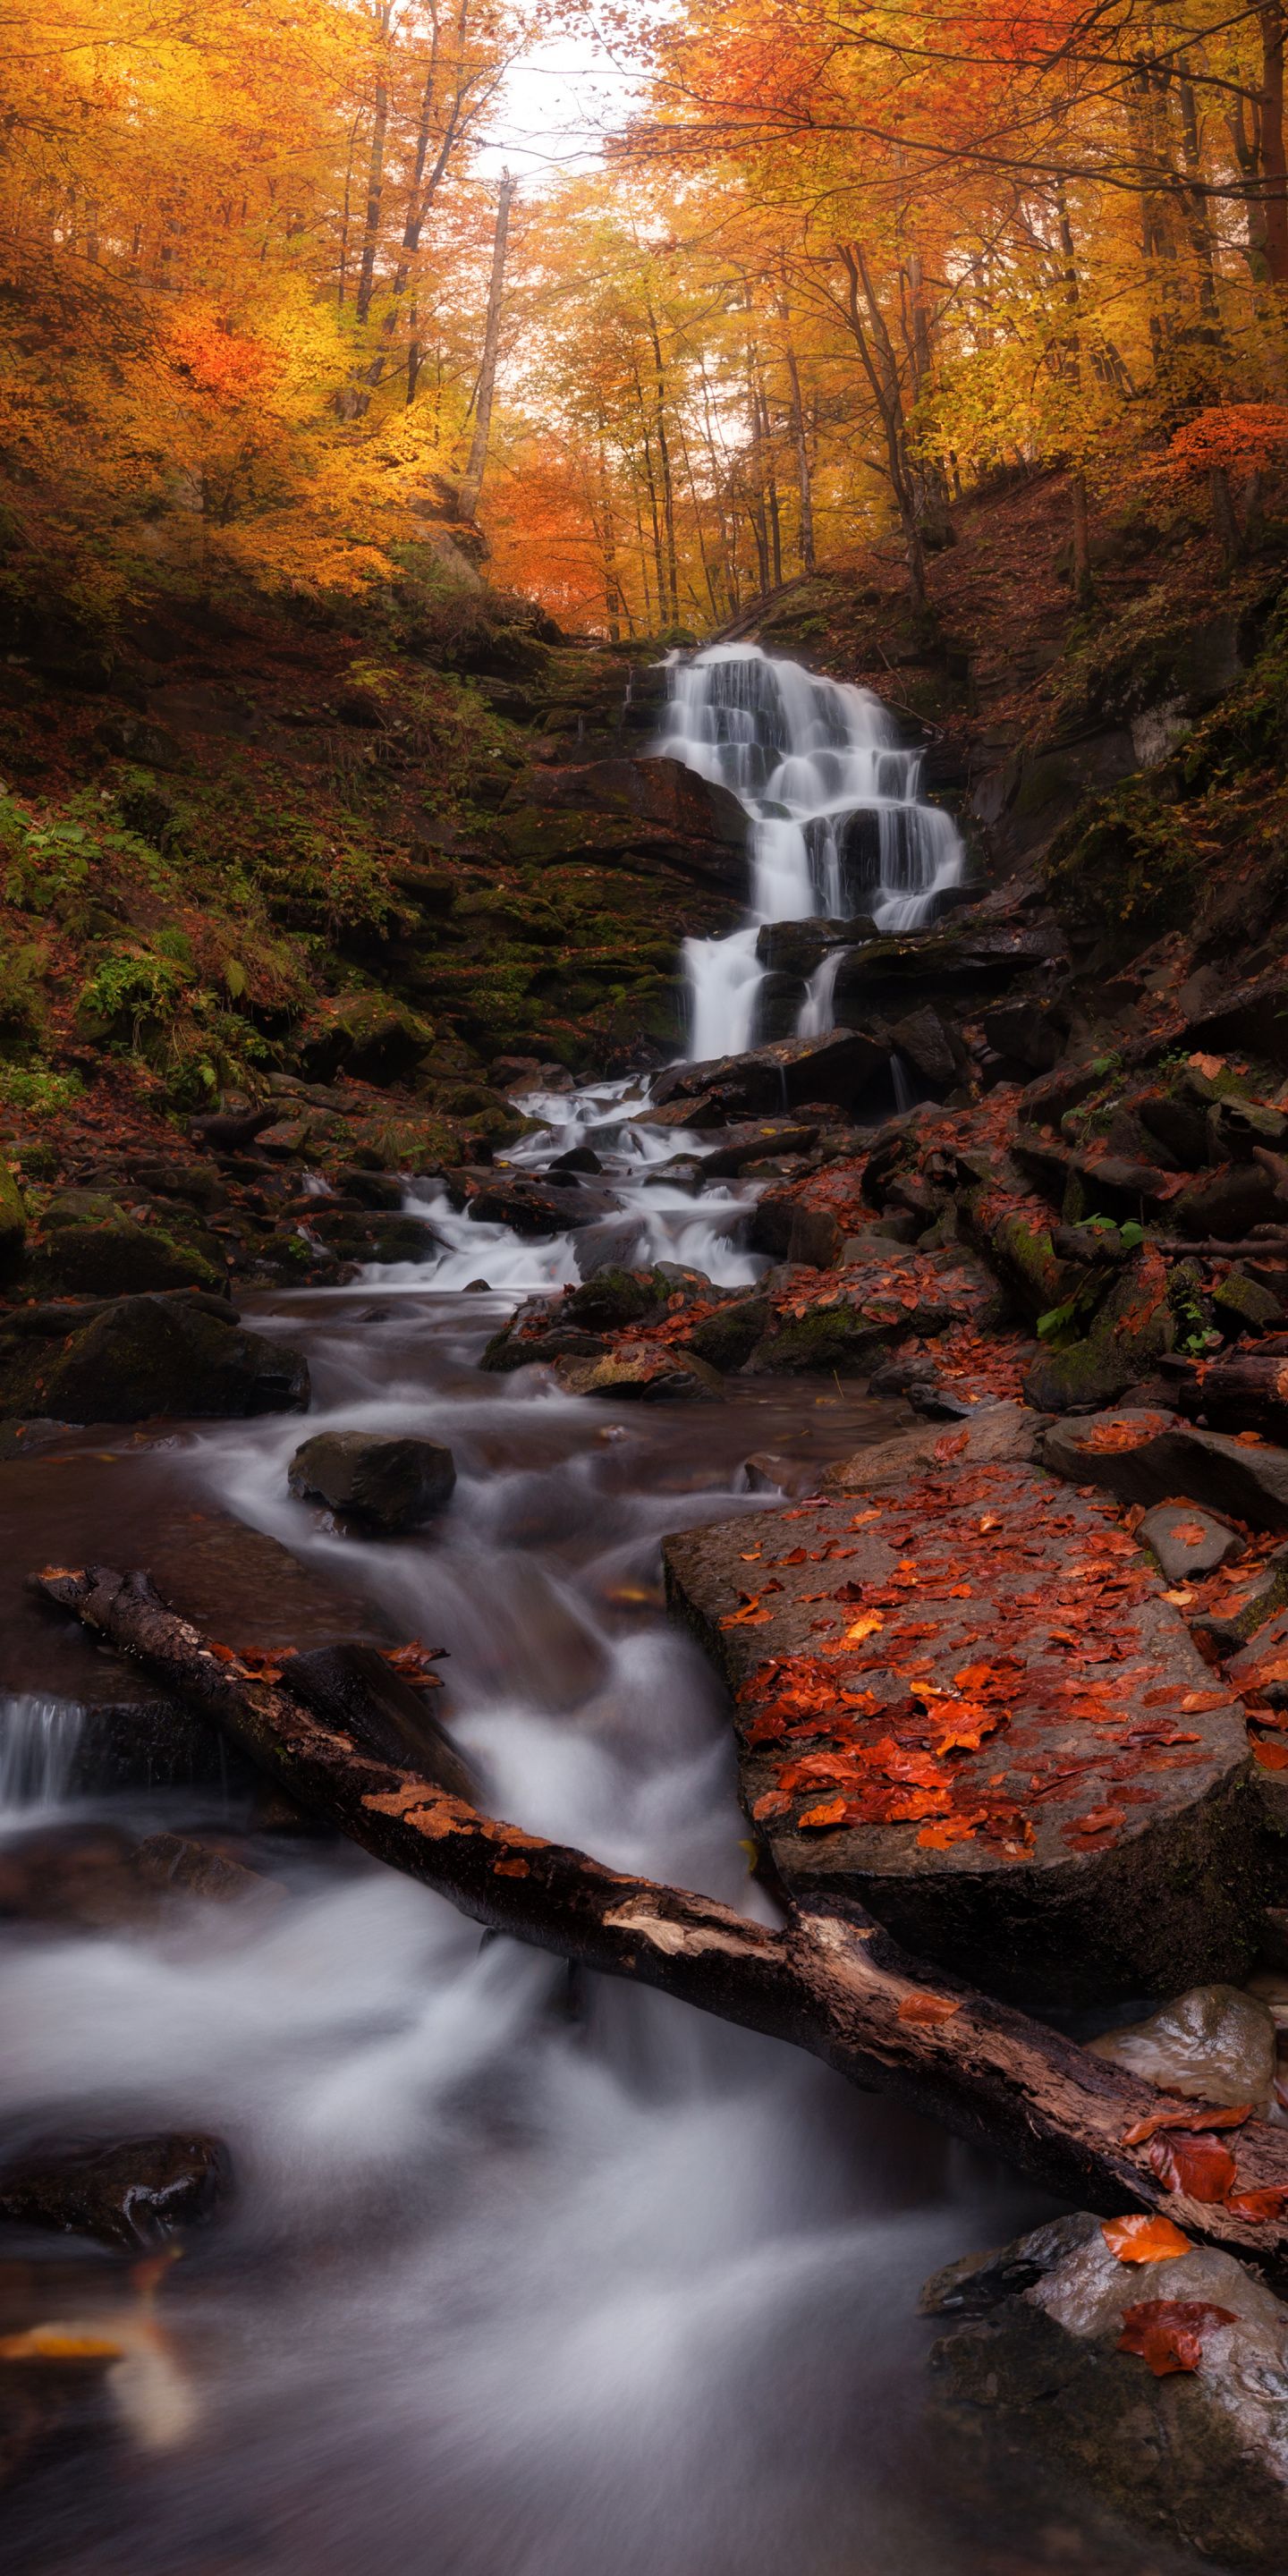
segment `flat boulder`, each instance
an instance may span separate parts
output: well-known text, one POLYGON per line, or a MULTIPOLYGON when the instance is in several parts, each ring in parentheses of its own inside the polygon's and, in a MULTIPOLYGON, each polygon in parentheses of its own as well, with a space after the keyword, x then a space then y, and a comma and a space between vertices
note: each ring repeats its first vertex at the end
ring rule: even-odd
POLYGON ((1151 1505, 1182 1497, 1261 1530, 1288 1530, 1288 1451, 1261 1440, 1249 1441, 1199 1428, 1156 1406, 1126 1406, 1052 1424, 1044 1432, 1040 1452, 1047 1467, 1077 1485, 1096 1485, 1123 1502, 1151 1505))
POLYGON ((653 1084, 653 1105, 661 1109, 685 1100, 704 1107, 703 1123, 712 1123, 711 1106, 716 1103, 723 1113, 720 1122, 789 1112, 795 1107, 816 1103, 851 1108, 888 1079, 890 1045, 885 1033, 838 1027, 819 1037, 781 1039, 742 1055, 670 1067, 653 1084))
POLYGON ((456 1482, 456 1470, 450 1447, 427 1438, 350 1431, 318 1433, 295 1450, 288 1471, 289 1488, 300 1499, 324 1503, 344 1522, 369 1535, 396 1535, 419 1527, 448 1502, 456 1482))
POLYGON ((1261 1890, 1258 1822, 1242 1703, 1210 1673, 1153 1565, 1104 1505, 1064 1491, 1033 1465, 971 1457, 961 1430, 936 1433, 931 1452, 855 1492, 676 1535, 664 1544, 669 1603, 715 1660, 731 1687, 744 1800, 792 1897, 815 1905, 857 1898, 916 1951, 1017 2000, 1069 2006, 1241 1976, 1252 1960, 1261 1890))
POLYGON ((1138 1525, 1138 1536, 1155 1557, 1167 1581, 1173 1585, 1202 1580, 1226 1563, 1246 1553, 1246 1542, 1231 1524, 1198 1507, 1171 1501, 1155 1505, 1138 1525))
POLYGON ((1040 2463, 1054 2464, 1082 2489, 1089 2485, 1117 2512, 1189 2552, 1197 2549, 1222 2564, 1278 2572, 1288 2558, 1288 2309, 1253 2272, 1227 2253, 1195 2246, 1151 2262, 1118 2260, 1097 2217, 1075 2212, 999 2251, 951 2266, 925 2285, 921 2308, 950 2329, 932 2350, 933 2433, 952 2471, 973 2467, 996 2493, 1040 2463))
POLYGON ((137 1422, 160 1416, 178 1419, 241 1418, 306 1408, 311 1394, 307 1362, 290 1344, 239 1328, 192 1299, 139 1295, 112 1301, 58 1340, 28 1335, 12 1326, 0 1331, 0 1417, 53 1418, 68 1422, 137 1422))

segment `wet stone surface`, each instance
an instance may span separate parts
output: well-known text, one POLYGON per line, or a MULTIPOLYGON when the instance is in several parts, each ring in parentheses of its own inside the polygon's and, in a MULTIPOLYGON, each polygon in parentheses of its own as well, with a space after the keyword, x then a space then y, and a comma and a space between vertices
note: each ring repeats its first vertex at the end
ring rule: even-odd
POLYGON ((669 1538, 665 1550, 669 1596, 734 1687, 743 1796, 790 1891, 814 1899, 857 1895, 910 1944, 1004 1993, 1062 2003, 1172 1988, 1248 1965, 1259 1863, 1242 1705, 1206 1668, 1150 1562, 1106 1510, 1029 1467, 954 1458, 962 1433, 939 1434, 931 1464, 858 1495, 669 1538))

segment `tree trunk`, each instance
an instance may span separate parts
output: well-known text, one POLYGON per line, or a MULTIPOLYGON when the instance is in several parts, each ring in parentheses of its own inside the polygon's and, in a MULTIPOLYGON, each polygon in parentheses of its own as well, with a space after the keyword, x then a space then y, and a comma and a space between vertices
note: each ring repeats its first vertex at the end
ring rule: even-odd
MULTIPOLYGON (((812 485, 801 384, 797 359, 790 339, 785 339, 785 356, 791 399, 791 418, 797 470, 798 498, 798 550, 801 569, 806 573, 813 573, 815 566, 812 485)), ((778 310, 786 320, 785 307, 781 303, 778 310)))
POLYGON ((650 301, 647 307, 648 326, 654 359, 656 400, 655 407, 656 431, 661 484, 663 525, 665 537, 665 565, 670 621, 678 624, 679 608, 677 554, 673 484, 666 421, 666 383, 659 332, 650 301))
POLYGON ((388 113, 388 93, 383 77, 376 85, 371 144, 368 162, 367 193, 356 307, 359 323, 367 321, 374 289, 374 274, 379 232, 383 189, 383 165, 388 113))
POLYGON ((1084 605, 1092 599, 1092 588, 1087 485, 1085 476, 1077 471, 1071 478, 1070 490, 1072 523, 1073 579, 1076 596, 1084 605))
POLYGON ((1285 153, 1284 118, 1285 33, 1282 0, 1260 0, 1258 15, 1262 45, 1262 72, 1259 108, 1260 177, 1264 220, 1265 255, 1270 284, 1281 288, 1288 284, 1288 158, 1285 153))
MULTIPOLYGON (((866 2089, 886 2090, 1063 2195, 1108 2215, 1131 2209, 1164 2210, 1192 2234, 1282 2272, 1288 2267, 1288 2225, 1167 2192, 1148 2162, 1147 2142, 1125 2145, 1127 2129, 1176 2105, 1151 2087, 1041 2024, 913 1961, 857 1906, 836 1914, 801 1909, 774 1931, 711 1899, 606 1868, 580 1852, 487 1816, 422 1773, 384 1761, 332 1718, 320 1719, 283 1683, 260 1679, 159 1601, 145 1575, 58 1568, 36 1578, 47 1596, 231 1736, 293 1796, 382 1860, 441 1892, 470 1918, 601 1971, 667 1991, 715 2015, 799 2045, 866 2089)), ((1236 2139, 1239 2187, 1288 2189, 1288 2133, 1250 2120, 1236 2139)))
POLYGON ((476 400, 475 427, 466 472, 459 490, 459 515, 463 521, 472 522, 477 511, 487 459, 494 394, 510 208, 516 183, 506 171, 499 188, 482 361, 476 400))
POLYGON ((1237 566, 1241 549, 1241 537, 1227 469, 1218 465, 1211 469, 1209 478, 1213 528, 1221 546, 1224 565, 1229 572, 1237 566))
POLYGON ((903 532, 910 590, 917 615, 927 613, 926 562, 916 508, 915 485, 907 450, 904 408, 897 361, 861 245, 854 239, 837 247, 848 279, 847 318, 877 406, 887 450, 887 472, 903 532), (860 296, 867 318, 860 308, 860 296))

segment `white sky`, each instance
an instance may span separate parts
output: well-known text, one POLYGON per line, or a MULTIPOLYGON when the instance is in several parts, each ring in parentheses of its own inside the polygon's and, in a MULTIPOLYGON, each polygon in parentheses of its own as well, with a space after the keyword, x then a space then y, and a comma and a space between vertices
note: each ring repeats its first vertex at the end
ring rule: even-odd
POLYGON ((507 163, 528 196, 564 171, 592 168, 599 158, 599 134, 626 118, 640 75, 616 66, 591 33, 583 31, 558 37, 537 48, 513 69, 488 128, 488 143, 474 158, 474 169, 493 177, 507 163))

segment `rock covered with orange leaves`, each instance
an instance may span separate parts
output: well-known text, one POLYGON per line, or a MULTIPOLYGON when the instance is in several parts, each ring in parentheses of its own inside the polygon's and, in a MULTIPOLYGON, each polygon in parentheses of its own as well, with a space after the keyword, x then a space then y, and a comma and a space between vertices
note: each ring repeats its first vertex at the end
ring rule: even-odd
POLYGON ((787 1889, 800 1902, 862 1901, 913 1948, 1015 1999, 1068 2005, 1240 1975, 1251 1961, 1262 1862, 1242 1703, 1205 1665, 1153 1562, 1100 1497, 1072 1490, 1021 1458, 982 1454, 963 1431, 942 1433, 868 1487, 674 1536, 665 1545, 669 1599, 723 1670, 733 1692, 744 1801, 787 1889))

